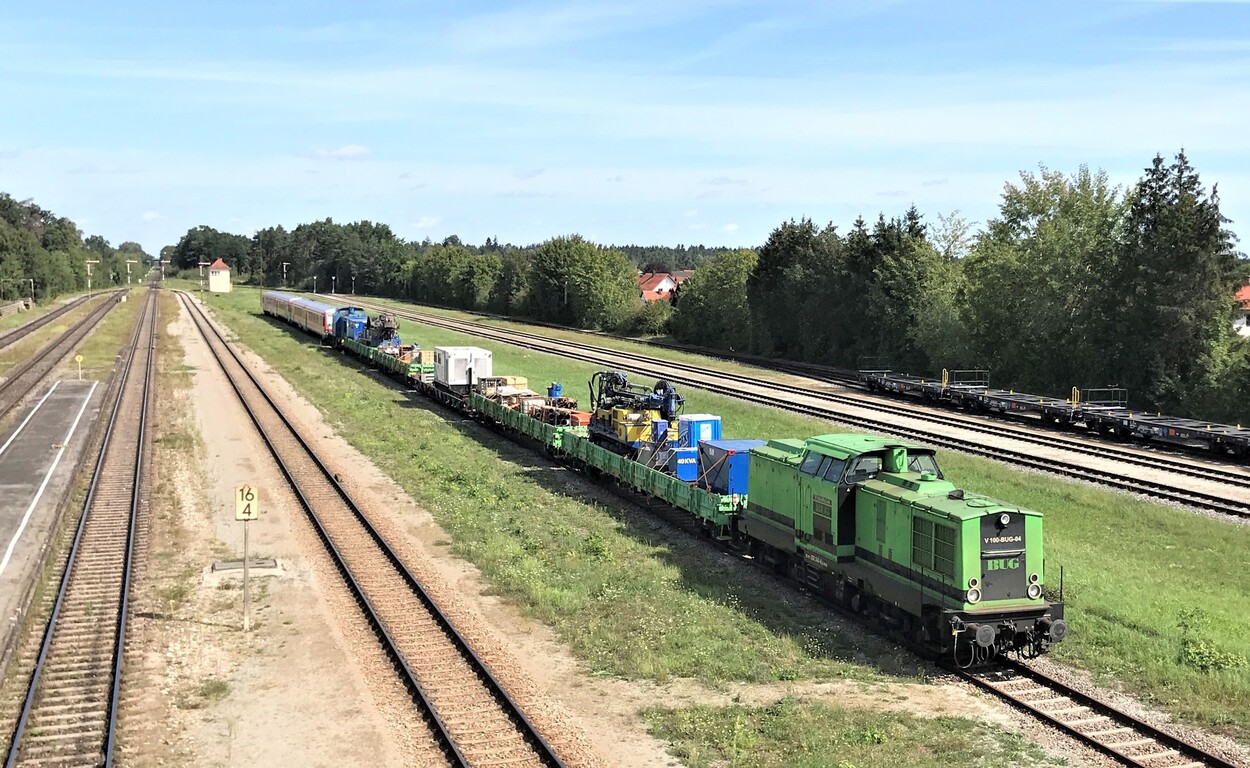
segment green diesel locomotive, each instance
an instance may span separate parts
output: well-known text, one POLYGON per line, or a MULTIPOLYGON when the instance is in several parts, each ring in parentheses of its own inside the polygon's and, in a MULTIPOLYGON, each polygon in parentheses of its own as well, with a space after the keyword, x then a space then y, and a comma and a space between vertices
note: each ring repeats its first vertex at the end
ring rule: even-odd
POLYGON ((868 436, 832 434, 802 440, 773 440, 751 452, 748 503, 738 522, 739 533, 756 556, 852 610, 874 617, 912 640, 952 655, 961 665, 972 666, 1008 650, 1036 656, 1067 633, 1062 604, 1043 599, 1042 514, 962 491, 943 479, 932 449, 868 436))

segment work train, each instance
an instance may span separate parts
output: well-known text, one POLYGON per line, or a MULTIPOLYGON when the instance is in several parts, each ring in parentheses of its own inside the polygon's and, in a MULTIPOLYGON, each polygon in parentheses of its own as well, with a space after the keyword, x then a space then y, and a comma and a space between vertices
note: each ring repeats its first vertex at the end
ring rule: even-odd
POLYGON ((543 394, 530 389, 524 376, 494 376, 491 352, 475 347, 437 347, 431 352, 400 341, 397 323, 387 313, 370 317, 362 308, 335 306, 269 290, 262 295, 263 310, 384 371, 409 388, 504 431, 530 439, 561 460, 599 476, 605 476, 690 514, 707 534, 798 580, 801 584, 966 667, 986 662, 1002 653, 1038 656, 1067 634, 1062 602, 1046 600, 1042 514, 965 491, 945 480, 932 448, 871 436, 835 434, 800 439, 724 440, 717 415, 682 413, 684 398, 666 381, 639 387, 620 371, 602 371, 591 376, 590 410, 583 410, 554 383, 543 394))

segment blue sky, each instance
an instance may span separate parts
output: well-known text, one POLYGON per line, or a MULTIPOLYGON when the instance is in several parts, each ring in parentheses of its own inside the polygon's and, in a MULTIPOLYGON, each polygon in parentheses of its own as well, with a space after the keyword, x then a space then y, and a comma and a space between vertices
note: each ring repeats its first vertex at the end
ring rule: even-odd
POLYGON ((783 220, 805 216, 846 226, 857 216, 896 215, 914 202, 929 221, 954 210, 979 223, 994 215, 1004 183, 1041 163, 1068 172, 1085 163, 1131 185, 1154 155, 1184 148, 1208 185, 1216 182, 1234 233, 1250 231, 1250 3, 1153 1, 1022 3, 661 1, 489 3, 367 2, 113 2, 8 3, 0 29, 0 191, 33 199, 116 243, 133 238, 153 252, 200 223, 248 235, 260 227, 322 219, 387 221, 401 236, 528 243, 575 232, 602 243, 757 245, 783 220))

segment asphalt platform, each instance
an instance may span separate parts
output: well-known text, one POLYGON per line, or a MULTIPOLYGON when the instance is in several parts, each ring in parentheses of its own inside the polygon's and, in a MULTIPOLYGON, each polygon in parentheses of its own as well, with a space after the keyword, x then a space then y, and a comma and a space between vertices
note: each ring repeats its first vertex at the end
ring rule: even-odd
POLYGON ((80 460, 91 425, 97 416, 104 387, 93 381, 65 380, 44 384, 0 432, 0 612, 0 656, 6 656, 12 642, 12 634, 21 617, 19 612, 26 601, 61 508, 72 485, 74 470, 80 460))

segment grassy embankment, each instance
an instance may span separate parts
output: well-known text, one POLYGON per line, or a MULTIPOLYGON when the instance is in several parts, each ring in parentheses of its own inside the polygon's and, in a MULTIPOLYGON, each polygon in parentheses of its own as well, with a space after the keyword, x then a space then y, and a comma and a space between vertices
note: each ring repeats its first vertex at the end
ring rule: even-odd
MULTIPOLYGON (((916 681, 908 656, 894 656, 885 643, 842 632, 820 607, 697 541, 658 525, 645 512, 613 502, 599 503, 602 493, 526 450, 494 438, 488 431, 398 392, 288 331, 257 317, 255 292, 241 290, 230 296, 213 296, 208 301, 222 319, 321 410, 340 433, 400 483, 448 532, 453 549, 478 565, 491 586, 531 616, 549 624, 594 673, 656 681, 692 677, 719 688, 732 683, 848 679, 874 687, 892 680, 916 681)), ((922 749, 927 720, 896 715, 882 745, 867 750, 855 765, 894 765, 894 750, 922 749)), ((859 723, 873 722, 876 713, 848 710, 844 716, 820 722, 804 737, 830 746, 859 723)), ((971 744, 1010 743, 1012 738, 981 724, 959 720, 971 744)), ((751 749, 766 766, 780 748, 802 748, 781 737, 758 740, 751 749)), ((516 370, 523 358, 537 366, 551 358, 500 348, 496 365, 516 370)), ((949 763, 964 764, 983 747, 967 753, 953 743, 927 748, 949 763)), ((794 701, 786 706, 814 723, 822 709, 794 701)), ((1035 763, 1035 753, 1015 744, 1010 753, 1019 764, 1035 763)), ((770 414, 761 413, 756 426, 761 428, 770 414)))
MULTIPOLYGON (((941 462, 950 479, 964 487, 1044 512, 1047 518, 1047 580, 1054 591, 1059 585, 1059 566, 1065 567, 1065 599, 1074 631, 1054 654, 1173 712, 1188 721, 1250 739, 1250 669, 1203 670, 1192 663, 1205 648, 1243 658, 1250 656, 1250 634, 1246 634, 1250 583, 1250 528, 1208 519, 1186 511, 1042 475, 1017 471, 985 459, 947 452, 941 462), (1183 611, 1198 609, 1203 627, 1190 633, 1197 652, 1186 662, 1180 657, 1183 611)), ((841 428, 688 390, 688 408, 722 414, 727 437, 803 436, 841 428)), ((540 380, 551 377, 582 382, 590 369, 573 363, 537 362, 521 357, 497 364, 500 371, 541 372, 540 380)), ((631 351, 650 352, 657 357, 699 361, 697 356, 594 336, 595 343, 631 351)), ((425 343, 483 343, 423 326, 413 336, 425 343)), ((490 319, 491 325, 536 330, 518 323, 490 319)), ((577 339, 575 332, 557 331, 552 336, 577 339)), ((437 309, 440 314, 469 317, 464 313, 437 309)))
MULTIPOLYGON (((1245 739, 1250 736, 1250 671, 1244 667, 1213 671, 1196 668, 1192 662, 1206 648, 1244 658, 1250 655, 1250 635, 1246 635, 1246 601, 1250 594, 1250 529, 1210 520, 1180 510, 1044 476, 1014 471, 984 459, 947 453, 942 464, 952 479, 968 488, 1040 510, 1047 515, 1048 580, 1053 590, 1058 584, 1058 566, 1065 567, 1065 596, 1075 630, 1055 655, 1104 677, 1192 722, 1224 730, 1245 739), (1180 660, 1182 612, 1198 609, 1203 627, 1190 633, 1196 652, 1188 662, 1180 660)), ((757 418, 742 418, 742 411, 761 410, 738 404, 705 408, 725 416, 727 433, 733 436, 809 435, 783 414, 775 414, 761 430, 757 418)), ((596 343, 631 351, 649 352, 659 358, 700 359, 696 356, 595 336, 596 343)), ((418 336, 437 344, 441 331, 422 328, 418 336)), ((491 319, 491 325, 535 330, 520 323, 491 319)), ((576 332, 550 331, 552 337, 578 339, 576 332)), ((432 310, 444 315, 470 317, 464 312, 432 310)))
MULTIPOLYGON (((1250 656, 1250 638, 1244 631, 1250 588, 1250 528, 1207 519, 1189 512, 1042 475, 1016 471, 983 459, 947 452, 942 463, 950 478, 964 487, 1016 502, 1047 514, 1048 581, 1054 589, 1059 565, 1065 567, 1065 597, 1074 631, 1054 654, 1177 714, 1180 718, 1246 738, 1250 733, 1250 672, 1243 668, 1207 672, 1181 660, 1182 632, 1178 626, 1183 610, 1198 608, 1210 621, 1196 638, 1222 651, 1250 656)), ((688 410, 722 414, 727 437, 807 435, 836 430, 832 425, 698 391, 687 390, 688 410)), ((559 379, 577 396, 592 368, 575 362, 492 343, 497 371, 527 374, 536 384, 559 379)), ((402 331, 426 345, 479 343, 472 337, 404 322, 402 331)), ((254 312, 259 300, 243 291, 230 299, 247 312, 254 312)))
MULTIPOLYGON (((624 351, 648 355, 657 359, 681 362, 712 364, 725 372, 742 374, 754 377, 781 381, 794 380, 792 375, 726 360, 692 355, 688 352, 601 334, 537 326, 497 317, 489 317, 456 310, 406 304, 389 299, 367 298, 369 302, 439 315, 454 319, 469 320, 502 329, 542 333, 550 338, 594 344, 624 351)), ((647 337, 662 341, 673 341, 668 337, 647 337)))
MULTIPOLYGON (((78 307, 0 351, 0 375, 4 374, 12 368, 30 357, 93 311, 99 304, 95 301, 90 301, 78 307)), ((23 321, 14 325, 22 325, 34 319, 29 313, 24 313, 20 316, 23 321)), ((14 320, 13 316, 2 320, 14 320)))
POLYGON ((1044 763, 1044 756, 1016 735, 1000 730, 986 728, 964 718, 945 716, 921 718, 891 713, 877 713, 825 704, 803 705, 790 698, 765 707, 732 706, 724 707, 696 706, 678 710, 655 708, 643 712, 652 732, 673 744, 672 752, 693 768, 718 768, 725 765, 745 768, 853 768, 871 765, 946 768, 950 766, 1024 766, 1044 763))
MULTIPOLYGON (((132 289, 126 301, 111 309, 100 324, 80 345, 77 354, 83 355, 82 374, 84 379, 97 378, 103 380, 115 366, 123 351, 127 350, 136 319, 142 307, 146 289, 132 289)), ((77 368, 71 357, 67 365, 76 376, 77 368)))
MULTIPOLYGON (((6 332, 19 326, 24 325, 86 293, 86 290, 72 293, 61 294, 50 300, 37 302, 32 309, 6 317, 0 318, 0 333, 6 332)), ((92 292, 98 294, 102 291, 97 290, 92 292)))

